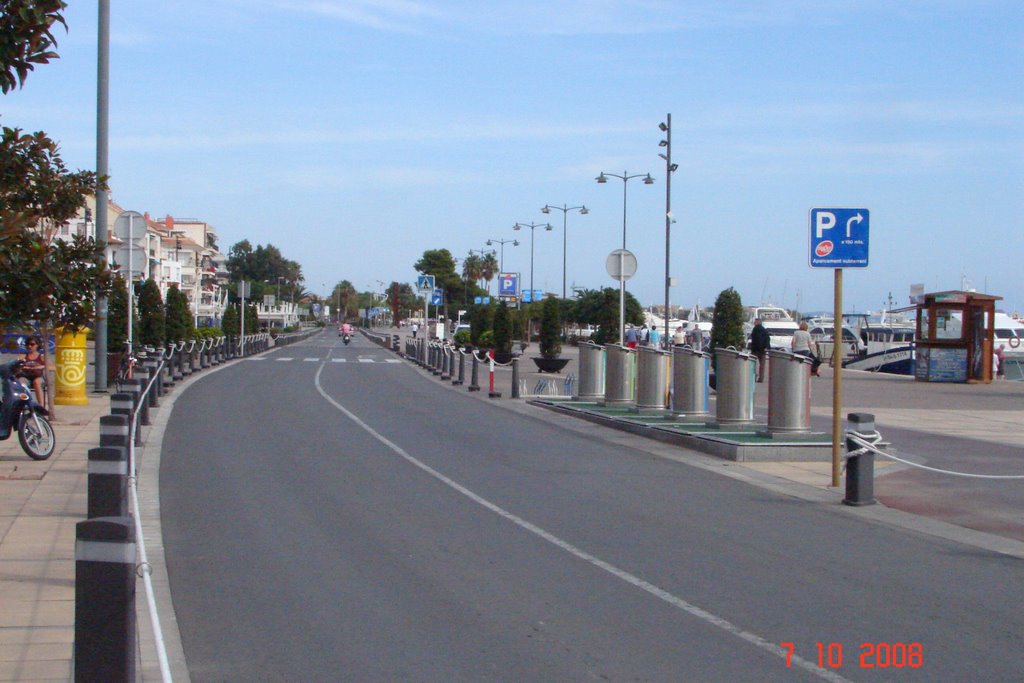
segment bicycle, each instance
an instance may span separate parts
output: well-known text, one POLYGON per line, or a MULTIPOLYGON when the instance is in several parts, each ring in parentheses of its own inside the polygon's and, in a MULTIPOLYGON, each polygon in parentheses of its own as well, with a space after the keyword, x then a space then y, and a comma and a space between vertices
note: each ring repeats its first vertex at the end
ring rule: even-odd
POLYGON ((121 355, 115 381, 119 394, 127 380, 132 379, 133 371, 137 361, 130 344, 126 342, 124 351, 121 355))

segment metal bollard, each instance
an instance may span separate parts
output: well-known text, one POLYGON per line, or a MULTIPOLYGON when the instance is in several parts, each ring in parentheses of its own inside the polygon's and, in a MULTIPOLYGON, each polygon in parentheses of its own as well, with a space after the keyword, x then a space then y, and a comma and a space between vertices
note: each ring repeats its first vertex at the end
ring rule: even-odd
POLYGON ((768 349, 769 393, 767 432, 806 432, 810 430, 810 367, 813 362, 811 358, 782 350, 768 349))
POLYGON ((515 399, 520 398, 519 377, 519 358, 514 356, 511 360, 512 372, 512 379, 511 398, 515 399))
POLYGON ((452 379, 452 384, 455 386, 460 386, 464 383, 465 375, 465 354, 457 346, 455 351, 459 354, 458 369, 458 375, 457 379, 452 379))
POLYGON ((715 352, 716 356, 716 415, 715 422, 719 424, 729 424, 752 423, 754 418, 754 389, 756 374, 756 357, 750 353, 733 349, 716 348, 715 352))
POLYGON ((709 412, 709 386, 708 381, 711 356, 686 344, 673 347, 673 386, 671 406, 673 415, 677 417, 706 417, 709 412))
POLYGON ((478 382, 478 361, 475 350, 472 353, 471 382, 467 389, 468 391, 473 392, 481 391, 478 382))
POLYGON ((128 447, 128 436, 131 432, 131 423, 134 406, 132 394, 128 393, 114 393, 110 399, 111 417, 124 418, 123 442, 118 439, 112 439, 116 435, 121 434, 121 432, 112 428, 108 432, 106 439, 101 427, 105 424, 109 425, 122 424, 118 421, 112 421, 102 422, 106 418, 101 417, 100 446, 121 446, 128 447))
POLYGON ((106 446, 88 450, 87 481, 87 518, 91 519, 100 517, 129 516, 128 501, 128 449, 120 446, 106 446))
MULTIPOLYGON (((874 452, 869 451, 862 453, 848 456, 846 464, 846 483, 845 496, 842 503, 853 506, 863 506, 877 504, 873 492, 874 452)), ((875 418, 873 414, 861 413, 851 413, 847 416, 848 426, 847 432, 855 432, 861 434, 870 434, 875 432, 875 418)), ((861 447, 847 437, 846 448, 848 453, 852 453, 861 447)))
POLYGON ((579 344, 579 389, 575 400, 586 401, 598 401, 604 398, 605 392, 605 351, 603 346, 589 341, 579 344))
POLYGON ((667 411, 668 401, 668 354, 655 348, 643 347, 637 350, 636 356, 637 360, 636 405, 630 409, 638 413, 653 414, 660 414, 667 411))
POLYGON ((87 683, 98 681, 135 682, 135 640, 136 626, 135 607, 136 565, 133 521, 130 517, 117 516, 87 520, 76 524, 75 575, 74 677, 76 682, 87 683))
POLYGON ((636 352, 624 346, 609 344, 605 346, 606 352, 606 372, 604 397, 598 402, 604 405, 623 405, 635 403, 635 389, 634 376, 636 352))
POLYGON ((489 398, 495 399, 496 398, 501 398, 501 392, 496 390, 495 383, 495 367, 494 352, 492 348, 487 355, 489 363, 489 398))
POLYGON ((449 381, 451 378, 454 361, 454 357, 452 349, 446 346, 443 349, 443 359, 440 379, 443 381, 449 381))

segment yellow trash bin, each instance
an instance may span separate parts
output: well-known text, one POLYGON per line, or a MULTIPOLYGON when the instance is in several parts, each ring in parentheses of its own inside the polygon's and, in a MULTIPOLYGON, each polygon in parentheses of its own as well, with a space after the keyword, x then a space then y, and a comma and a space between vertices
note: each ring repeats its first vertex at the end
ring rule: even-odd
POLYGON ((56 353, 56 381, 54 403, 58 405, 88 405, 86 386, 87 360, 87 334, 85 329, 77 332, 66 328, 56 329, 58 335, 56 353))

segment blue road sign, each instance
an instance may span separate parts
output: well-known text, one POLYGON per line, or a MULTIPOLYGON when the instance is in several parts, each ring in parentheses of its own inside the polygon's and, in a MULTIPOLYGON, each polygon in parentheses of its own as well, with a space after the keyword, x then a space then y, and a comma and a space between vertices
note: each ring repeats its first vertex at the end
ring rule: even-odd
POLYGON ((809 265, 813 268, 864 268, 868 266, 869 258, 869 210, 861 208, 812 208, 810 212, 809 227, 810 240, 809 265))
POLYGON ((518 293, 518 285, 519 273, 503 273, 499 275, 499 296, 516 296, 518 293))
POLYGON ((435 288, 432 292, 430 301, 431 305, 439 306, 443 304, 443 290, 439 288, 435 288))
POLYGON ((435 281, 433 275, 419 275, 417 281, 417 289, 422 292, 427 292, 435 289, 435 281))
POLYGON ((475 296, 474 299, 474 304, 481 304, 482 302, 482 297, 479 296, 475 296))

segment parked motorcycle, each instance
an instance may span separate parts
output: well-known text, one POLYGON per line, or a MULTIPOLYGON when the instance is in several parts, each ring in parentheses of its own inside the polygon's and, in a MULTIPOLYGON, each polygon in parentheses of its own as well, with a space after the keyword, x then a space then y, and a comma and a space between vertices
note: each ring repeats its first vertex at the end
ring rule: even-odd
POLYGON ((29 457, 36 460, 44 460, 50 457, 55 449, 56 441, 54 432, 47 418, 48 411, 35 400, 32 390, 21 383, 15 376, 23 363, 20 359, 0 365, 0 383, 2 383, 2 402, 0 402, 0 440, 5 440, 10 437, 12 431, 17 430, 20 445, 29 457))

